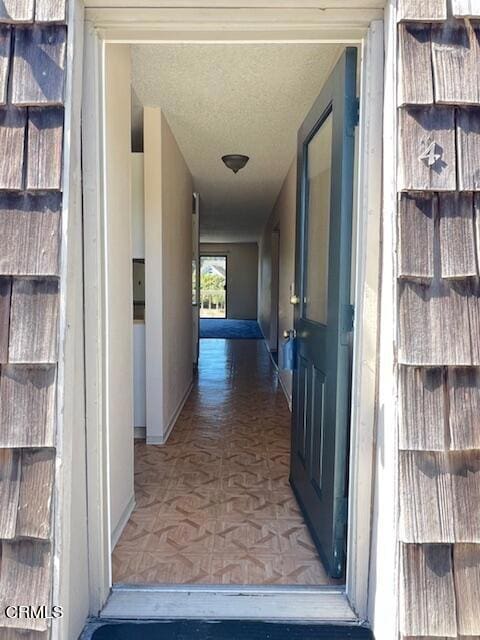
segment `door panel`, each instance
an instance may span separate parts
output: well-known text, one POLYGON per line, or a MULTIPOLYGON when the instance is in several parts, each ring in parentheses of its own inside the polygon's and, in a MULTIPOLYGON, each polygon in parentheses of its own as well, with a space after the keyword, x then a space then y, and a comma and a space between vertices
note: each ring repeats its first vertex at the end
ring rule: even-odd
POLYGON ((347 48, 301 127, 298 136, 298 161, 296 263, 295 289, 298 303, 295 308, 295 327, 297 343, 297 365, 294 376, 291 482, 327 571, 333 578, 343 577, 345 564, 346 532, 347 448, 350 406, 350 351, 348 335, 352 327, 345 321, 350 316, 351 229, 353 190, 354 132, 356 122, 356 49, 347 48))

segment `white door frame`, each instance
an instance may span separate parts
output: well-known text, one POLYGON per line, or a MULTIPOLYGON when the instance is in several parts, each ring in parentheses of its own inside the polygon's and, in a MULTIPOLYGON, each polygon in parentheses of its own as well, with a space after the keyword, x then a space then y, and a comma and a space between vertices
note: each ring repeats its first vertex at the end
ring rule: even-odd
MULTIPOLYGON (((89 285, 85 287, 88 536, 89 536, 90 615, 100 614, 111 592, 111 549, 110 549, 108 439, 104 425, 106 424, 106 402, 105 396, 105 211, 104 165, 104 49, 110 43, 342 43, 360 45, 361 77, 357 209, 355 217, 355 316, 346 588, 299 589, 251 588, 233 590, 246 605, 245 593, 262 596, 265 603, 265 594, 296 593, 296 613, 286 617, 307 618, 302 605, 308 593, 314 597, 315 621, 359 622, 367 618, 376 400, 377 308, 379 294, 380 219, 381 220, 382 128, 383 117, 383 23, 380 9, 316 10, 309 15, 289 9, 264 10, 132 8, 133 0, 86 0, 83 111, 84 281, 89 285)), ((151 587, 116 588, 111 596, 107 615, 148 618, 166 616, 229 617, 220 597, 227 591, 231 611, 232 589, 202 589, 198 607, 185 604, 192 589, 151 587), (148 604, 138 611, 139 600, 148 604)), ((250 597, 245 617, 256 616, 250 597)), ((271 617, 260 606, 258 617, 271 617)), ((242 615, 242 610, 234 606, 234 618, 242 615)))

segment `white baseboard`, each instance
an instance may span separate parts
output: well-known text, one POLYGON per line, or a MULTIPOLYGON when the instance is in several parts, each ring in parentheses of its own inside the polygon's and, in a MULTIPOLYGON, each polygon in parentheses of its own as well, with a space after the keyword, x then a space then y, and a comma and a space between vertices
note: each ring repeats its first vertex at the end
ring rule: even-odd
POLYGON ((133 494, 127 504, 115 528, 112 533, 111 540, 111 547, 113 551, 129 519, 135 507, 135 495, 133 494))
POLYGON ((145 440, 146 438, 146 427, 136 426, 134 428, 134 439, 140 439, 145 440))
POLYGON ((146 435, 146 444, 159 445, 167 444, 166 443, 179 416, 190 394, 193 387, 193 378, 189 384, 189 385, 176 408, 173 415, 169 421, 165 433, 161 436, 152 436, 146 435))

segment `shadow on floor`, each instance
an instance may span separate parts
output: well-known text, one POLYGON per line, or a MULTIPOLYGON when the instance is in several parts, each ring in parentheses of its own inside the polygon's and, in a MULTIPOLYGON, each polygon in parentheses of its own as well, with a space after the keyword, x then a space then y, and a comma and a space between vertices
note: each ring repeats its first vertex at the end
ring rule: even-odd
POLYGON ((101 626, 96 623, 89 625, 81 636, 81 640, 288 640, 312 640, 323 639, 334 640, 365 639, 371 640, 373 636, 368 628, 358 626, 294 624, 271 623, 248 621, 221 621, 215 622, 184 620, 141 623, 107 623, 101 626))

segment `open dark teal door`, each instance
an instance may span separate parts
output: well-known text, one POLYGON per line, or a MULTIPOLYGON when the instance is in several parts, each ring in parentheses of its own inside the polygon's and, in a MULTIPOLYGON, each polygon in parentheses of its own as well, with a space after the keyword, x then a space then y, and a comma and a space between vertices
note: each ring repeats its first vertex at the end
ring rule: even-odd
POLYGON ((291 482, 327 571, 331 577, 340 578, 344 575, 346 548, 347 481, 347 456, 350 408, 350 337, 352 326, 352 309, 350 302, 354 149, 354 136, 357 114, 356 83, 356 49, 347 47, 298 133, 298 165, 295 296, 292 301, 295 305, 295 329, 297 341, 297 359, 293 385, 293 412, 291 482))

